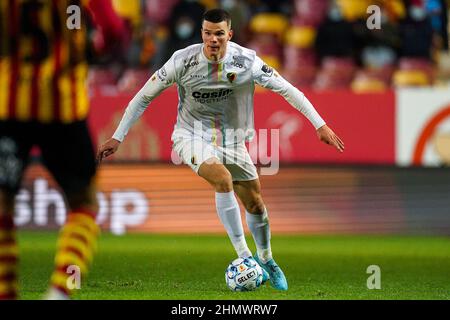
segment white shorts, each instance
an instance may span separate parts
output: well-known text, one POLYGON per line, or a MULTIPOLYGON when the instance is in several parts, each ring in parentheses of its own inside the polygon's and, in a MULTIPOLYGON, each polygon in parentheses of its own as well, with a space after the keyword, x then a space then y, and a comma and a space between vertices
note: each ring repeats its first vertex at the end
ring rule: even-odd
POLYGON ((172 148, 185 164, 198 174, 199 169, 201 164, 211 158, 217 158, 228 170, 231 173, 233 181, 245 181, 254 180, 258 178, 257 170, 252 161, 244 142, 235 145, 224 147, 218 146, 207 142, 200 138, 191 137, 187 138, 181 137, 173 138, 174 142, 172 148))

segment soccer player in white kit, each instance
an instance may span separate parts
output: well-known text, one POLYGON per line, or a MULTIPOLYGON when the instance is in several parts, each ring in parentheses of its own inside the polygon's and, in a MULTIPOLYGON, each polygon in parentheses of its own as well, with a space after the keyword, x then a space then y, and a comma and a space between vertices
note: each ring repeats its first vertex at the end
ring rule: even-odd
POLYGON ((257 250, 254 258, 264 270, 265 280, 269 277, 272 287, 281 290, 287 290, 288 286, 285 275, 272 257, 268 213, 262 198, 260 183, 256 169, 245 146, 245 141, 249 141, 253 128, 253 99, 255 83, 280 94, 312 123, 320 140, 335 147, 338 151, 343 152, 344 148, 343 142, 328 126, 305 96, 260 59, 253 51, 230 41, 232 35, 230 15, 223 9, 213 9, 204 13, 201 34, 204 43, 192 45, 177 51, 171 57, 148 81, 130 102, 116 131, 98 150, 98 161, 116 152, 130 128, 147 108, 150 102, 164 90, 174 84, 177 84, 179 99, 177 121, 172 135, 173 149, 185 163, 191 167, 197 174, 211 184, 215 191, 216 206, 217 212, 239 257, 251 258, 252 254, 247 245, 244 235, 239 206, 235 196, 235 192, 245 208, 247 225, 252 234, 257 250))

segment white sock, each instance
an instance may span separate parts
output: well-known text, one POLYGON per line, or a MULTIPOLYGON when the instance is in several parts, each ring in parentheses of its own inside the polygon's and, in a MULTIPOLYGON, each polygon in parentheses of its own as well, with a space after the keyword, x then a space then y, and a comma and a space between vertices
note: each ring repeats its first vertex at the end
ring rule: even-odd
POLYGON ((231 241, 238 256, 243 258, 248 257, 252 255, 247 245, 243 229, 239 206, 233 191, 225 193, 216 193, 215 195, 217 212, 221 221, 225 228, 231 241))
POLYGON ((272 254, 270 242, 271 235, 268 217, 267 210, 265 209, 263 214, 252 214, 246 211, 246 217, 247 225, 251 232, 255 242, 257 248, 257 252, 258 256, 262 263, 266 263, 268 261, 272 259, 272 254))

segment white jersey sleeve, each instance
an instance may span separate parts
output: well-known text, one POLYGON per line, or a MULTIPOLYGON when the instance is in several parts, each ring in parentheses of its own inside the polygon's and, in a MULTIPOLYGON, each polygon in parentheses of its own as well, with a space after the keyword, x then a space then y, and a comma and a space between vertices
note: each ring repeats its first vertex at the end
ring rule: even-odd
POLYGON ((253 78, 255 82, 265 88, 267 88, 283 96, 291 105, 302 113, 313 125, 317 129, 325 125, 325 121, 321 117, 314 107, 302 92, 295 87, 282 77, 275 70, 264 63, 262 59, 255 55, 255 58, 252 69, 253 78))
POLYGON ((176 72, 174 59, 175 53, 159 70, 155 72, 141 89, 129 103, 119 124, 113 136, 114 139, 122 142, 133 124, 137 121, 153 99, 154 99, 163 91, 176 82, 176 72))

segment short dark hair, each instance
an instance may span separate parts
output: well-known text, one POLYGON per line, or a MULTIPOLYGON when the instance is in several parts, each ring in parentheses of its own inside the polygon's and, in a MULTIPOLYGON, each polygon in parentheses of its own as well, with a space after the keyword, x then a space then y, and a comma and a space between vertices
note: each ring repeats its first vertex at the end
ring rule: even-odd
POLYGON ((204 20, 215 23, 219 23, 223 21, 226 21, 228 26, 231 27, 231 17, 229 13, 225 10, 219 8, 213 9, 206 11, 203 15, 203 17, 202 24, 204 20))

